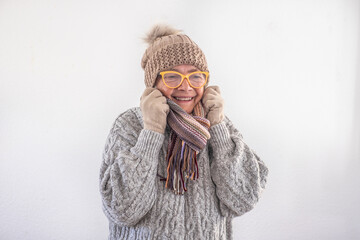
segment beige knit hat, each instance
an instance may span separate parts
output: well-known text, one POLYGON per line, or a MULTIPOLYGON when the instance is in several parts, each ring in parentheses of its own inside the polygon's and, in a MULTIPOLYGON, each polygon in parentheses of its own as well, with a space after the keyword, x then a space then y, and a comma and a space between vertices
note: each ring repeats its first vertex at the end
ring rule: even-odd
POLYGON ((141 63, 141 65, 145 72, 145 83, 146 87, 153 87, 155 83, 158 74, 162 71, 168 70, 178 65, 185 64, 189 64, 194 66, 200 70, 208 72, 207 62, 205 56, 202 51, 195 42, 193 42, 187 35, 180 33, 182 32, 167 25, 158 24, 152 28, 144 39, 149 45, 144 54, 141 63))

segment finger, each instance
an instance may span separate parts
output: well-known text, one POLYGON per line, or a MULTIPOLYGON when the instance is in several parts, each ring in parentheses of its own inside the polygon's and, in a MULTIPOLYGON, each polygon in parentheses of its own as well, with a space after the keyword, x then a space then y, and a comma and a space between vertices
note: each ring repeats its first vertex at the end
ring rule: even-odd
POLYGON ((165 96, 161 95, 162 96, 155 96, 154 101, 156 101, 162 104, 167 104, 167 100, 165 96))
POLYGON ((170 109, 169 105, 166 103, 165 103, 162 105, 164 112, 169 113, 170 109))
POLYGON ((218 98, 210 100, 209 99, 208 103, 211 107, 211 109, 222 108, 224 104, 224 101, 222 99, 218 98))
POLYGON ((155 88, 149 87, 147 87, 144 91, 140 99, 142 99, 147 96, 152 92, 156 89, 155 88))
POLYGON ((210 96, 215 97, 217 97, 221 95, 214 89, 211 88, 209 89, 204 93, 204 97, 210 96))
POLYGON ((214 109, 218 107, 218 101, 216 99, 212 99, 212 100, 207 101, 205 105, 205 107, 209 110, 210 110, 214 109))
POLYGON ((214 99, 218 97, 217 95, 219 95, 215 92, 213 91, 215 90, 209 90, 205 95, 204 93, 203 100, 204 103, 208 101, 209 100, 214 99))
POLYGON ((154 88, 154 89, 149 95, 150 98, 158 98, 163 97, 163 95, 159 90, 154 88))
POLYGON ((166 98, 164 97, 160 97, 158 98, 152 99, 152 104, 150 104, 154 107, 161 109, 163 111, 168 113, 170 107, 169 106, 167 103, 166 98))
POLYGON ((210 91, 214 91, 219 94, 221 94, 219 86, 208 86, 205 91, 207 90, 210 91))

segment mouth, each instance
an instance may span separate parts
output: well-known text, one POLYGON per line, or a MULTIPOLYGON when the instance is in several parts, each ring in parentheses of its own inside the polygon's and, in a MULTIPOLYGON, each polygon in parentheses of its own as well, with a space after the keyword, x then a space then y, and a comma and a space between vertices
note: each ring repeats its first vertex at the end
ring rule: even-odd
POLYGON ((193 100, 195 97, 177 97, 173 96, 173 98, 179 102, 185 102, 183 103, 188 102, 189 102, 193 100))

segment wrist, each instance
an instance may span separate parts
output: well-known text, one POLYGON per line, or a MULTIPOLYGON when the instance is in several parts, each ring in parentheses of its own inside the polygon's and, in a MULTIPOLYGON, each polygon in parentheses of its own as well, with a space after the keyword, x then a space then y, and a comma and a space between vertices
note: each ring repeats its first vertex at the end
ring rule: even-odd
POLYGON ((213 111, 215 112, 209 112, 207 118, 210 122, 211 127, 212 126, 220 123, 224 120, 224 115, 221 110, 220 112, 217 111, 213 111))
POLYGON ((149 123, 145 122, 144 123, 144 129, 150 130, 158 133, 163 134, 165 133, 166 123, 165 126, 161 123, 159 122, 153 121, 149 123))

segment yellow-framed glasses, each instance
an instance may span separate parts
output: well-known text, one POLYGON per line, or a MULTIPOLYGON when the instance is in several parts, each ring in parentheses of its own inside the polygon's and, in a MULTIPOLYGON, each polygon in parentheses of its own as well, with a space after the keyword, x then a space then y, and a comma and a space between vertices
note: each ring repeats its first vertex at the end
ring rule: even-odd
POLYGON ((186 78, 189 84, 192 88, 199 88, 203 87, 206 83, 208 79, 209 73, 200 71, 193 72, 187 75, 184 75, 178 72, 174 71, 164 71, 159 73, 159 75, 161 75, 163 81, 166 86, 170 88, 178 88, 183 82, 185 78, 186 78))

